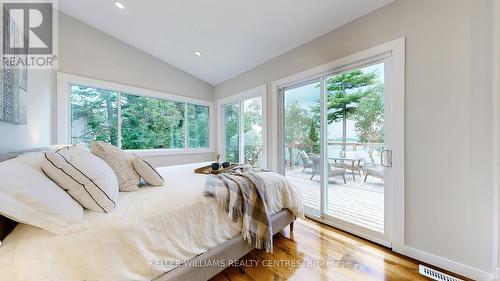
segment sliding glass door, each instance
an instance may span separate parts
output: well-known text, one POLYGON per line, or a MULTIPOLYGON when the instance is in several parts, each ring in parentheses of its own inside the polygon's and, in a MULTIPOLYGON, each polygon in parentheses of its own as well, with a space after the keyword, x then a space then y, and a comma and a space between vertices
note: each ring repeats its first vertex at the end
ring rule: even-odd
POLYGON ((301 190, 304 205, 308 213, 319 214, 320 210, 320 140, 319 136, 320 124, 320 84, 319 80, 314 80, 287 88, 284 92, 283 100, 284 128, 284 157, 283 162, 285 175, 301 190))
POLYGON ((244 163, 248 164, 254 167, 262 167, 263 147, 263 142, 262 97, 259 97, 243 100, 243 115, 242 126, 243 128, 242 143, 244 163))
POLYGON ((232 163, 243 163, 248 164, 254 167, 262 167, 263 157, 263 100, 262 96, 257 96, 222 105, 223 120, 222 126, 224 130, 224 144, 223 159, 232 163))
POLYGON ((389 61, 383 59, 357 67, 349 68, 305 82, 290 85, 281 89, 283 131, 282 146, 284 158, 281 162, 285 176, 301 191, 307 215, 385 245, 390 245, 390 226, 391 207, 387 200, 389 184, 386 179, 390 169, 390 153, 385 147, 386 124, 387 118, 384 113, 387 97, 385 93, 386 76, 385 65, 389 61))
POLYGON ((325 92, 327 98, 326 139, 327 143, 326 148, 328 170, 326 214, 334 218, 371 231, 383 234, 385 229, 384 224, 384 172, 385 168, 382 159, 384 148, 384 63, 379 63, 351 70, 333 75, 325 78, 326 87, 325 92))

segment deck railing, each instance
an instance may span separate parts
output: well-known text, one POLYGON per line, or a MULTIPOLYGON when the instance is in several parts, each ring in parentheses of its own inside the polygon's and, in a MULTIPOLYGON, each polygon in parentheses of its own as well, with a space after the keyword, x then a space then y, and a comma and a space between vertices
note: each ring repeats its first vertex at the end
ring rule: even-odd
MULTIPOLYGON (((345 146, 346 148, 347 151, 357 151, 359 147, 377 147, 382 148, 384 147, 384 143, 377 143, 373 142, 369 143, 355 142, 347 142, 343 143, 343 142, 328 141, 328 146, 337 146, 341 147, 345 146), (347 149, 348 148, 353 148, 351 149, 347 149)), ((293 148, 307 150, 311 150, 315 146, 311 144, 287 144, 286 143, 285 148, 293 148)))
MULTIPOLYGON (((339 147, 338 151, 340 155, 334 155, 337 156, 346 156, 341 154, 344 147, 346 152, 354 151, 352 152, 361 151, 368 153, 366 160, 370 162, 377 163, 380 161, 380 154, 384 147, 384 143, 380 143, 370 142, 367 143, 363 142, 348 142, 328 141, 328 147, 339 147)), ((299 164, 300 160, 299 153, 302 149, 308 153, 315 153, 313 150, 314 145, 310 144, 288 144, 284 146, 286 147, 285 152, 286 161, 290 166, 294 165, 291 163, 299 164), (290 163, 289 159, 295 160, 290 163), (291 152, 291 157, 289 155, 291 152)))
POLYGON ((352 151, 357 151, 358 149, 358 147, 384 147, 384 143, 370 143, 350 142, 344 142, 346 143, 340 142, 328 141, 328 146, 338 146, 342 147, 344 146, 348 147, 352 147, 352 149, 347 149, 345 150, 352 151))

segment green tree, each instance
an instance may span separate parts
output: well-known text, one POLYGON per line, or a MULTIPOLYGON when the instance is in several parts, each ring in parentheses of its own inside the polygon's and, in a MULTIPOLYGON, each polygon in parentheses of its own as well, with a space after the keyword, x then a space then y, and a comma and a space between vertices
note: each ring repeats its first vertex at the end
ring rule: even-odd
POLYGON ((244 101, 243 132, 242 136, 239 135, 240 125, 240 103, 229 104, 224 106, 224 123, 226 150, 226 161, 236 163, 242 161, 253 166, 258 165, 262 155, 262 98, 255 98, 253 99, 244 101), (240 138, 244 138, 244 148, 239 148, 239 142, 240 138), (244 159, 239 159, 239 155, 240 149, 243 149, 244 159))
POLYGON ((224 126, 225 134, 226 160, 232 163, 239 163, 239 143, 238 139, 239 131, 239 103, 224 106, 224 126))
POLYGON ((129 149, 169 148, 184 148, 184 109, 185 111, 184 103, 180 103, 157 99, 131 95, 122 93, 122 149, 129 149))
POLYGON ((209 142, 208 143, 209 133, 209 129, 207 125, 209 118, 209 108, 205 106, 196 105, 192 104, 187 104, 188 130, 188 148, 208 148, 209 142))
POLYGON ((117 110, 117 93, 112 91, 86 87, 84 86, 72 85, 71 88, 72 93, 71 100, 72 128, 75 129, 72 133, 72 143, 84 143, 93 140, 104 141, 116 145, 117 143, 117 129, 118 125, 117 110))
MULTIPOLYGON (((327 103, 328 115, 327 119, 329 124, 342 120, 343 124, 342 143, 346 143, 346 128, 347 119, 353 116, 357 111, 358 105, 361 99, 370 93, 370 89, 365 87, 375 84, 377 81, 377 74, 374 72, 366 73, 361 70, 355 70, 350 72, 340 74, 327 79, 326 84, 328 95, 327 103)), ((345 150, 345 145, 343 145, 343 150, 345 150)))
POLYGON ((369 89, 368 94, 359 102, 356 114, 354 114, 353 118, 355 122, 355 127, 360 142, 383 142, 384 136, 383 128, 384 122, 384 84, 379 83, 369 89))
POLYGON ((292 101, 294 102, 287 103, 285 107, 285 143, 288 148, 289 152, 289 165, 292 166, 293 164, 292 158, 293 152, 293 148, 301 147, 307 144, 311 144, 311 141, 309 137, 310 129, 311 124, 315 123, 314 120, 314 114, 310 111, 303 108, 298 101, 292 101))
POLYGON ((252 130, 254 125, 261 126, 262 124, 262 112, 261 99, 257 98, 254 99, 253 98, 245 109, 244 118, 245 124, 244 129, 245 127, 245 132, 252 130))
MULTIPOLYGON (((208 147, 209 129, 208 125, 209 113, 209 107, 183 103, 122 93, 121 98, 121 144, 123 149, 179 148, 185 148, 185 126, 187 126, 188 147, 208 147), (185 121, 185 112, 187 108, 187 117, 185 121)), ((77 85, 71 85, 72 143, 87 143, 93 140, 105 141, 117 146, 118 134, 118 92, 77 85)))
POLYGON ((262 98, 254 98, 248 101, 243 102, 246 104, 248 102, 248 106, 245 106, 244 115, 244 133, 245 143, 244 152, 245 162, 253 166, 257 165, 262 156, 262 132, 258 130, 262 128, 262 98))
POLYGON ((317 126, 316 122, 312 121, 311 121, 309 129, 309 139, 313 147, 313 153, 318 153, 320 152, 319 137, 317 131, 317 126))

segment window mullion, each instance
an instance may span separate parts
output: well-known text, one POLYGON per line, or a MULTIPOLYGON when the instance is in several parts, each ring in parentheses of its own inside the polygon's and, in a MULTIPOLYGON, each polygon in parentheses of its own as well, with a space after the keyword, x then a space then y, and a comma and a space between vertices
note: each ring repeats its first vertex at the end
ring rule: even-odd
POLYGON ((64 135, 64 139, 61 143, 67 144, 71 144, 73 143, 72 134, 72 115, 71 96, 72 94, 71 89, 71 85, 69 82, 67 85, 66 91, 67 90, 65 98, 66 98, 65 104, 66 103, 67 104, 66 109, 67 111, 65 120, 69 120, 68 121, 65 127, 67 131, 62 135, 64 135))
POLYGON ((121 116, 122 108, 122 100, 121 98, 122 92, 118 92, 117 97, 117 123, 118 121, 117 128, 117 144, 118 148, 122 149, 122 141, 121 143, 122 137, 121 132, 122 120, 121 116))
POLYGON ((188 149, 188 114, 188 103, 185 102, 184 105, 184 138, 185 144, 184 148, 187 149, 188 149))
POLYGON ((244 126, 245 122, 244 113, 244 100, 243 100, 241 101, 240 102, 240 109, 239 128, 239 161, 240 163, 244 163, 245 161, 244 144, 245 146, 244 135, 244 126))

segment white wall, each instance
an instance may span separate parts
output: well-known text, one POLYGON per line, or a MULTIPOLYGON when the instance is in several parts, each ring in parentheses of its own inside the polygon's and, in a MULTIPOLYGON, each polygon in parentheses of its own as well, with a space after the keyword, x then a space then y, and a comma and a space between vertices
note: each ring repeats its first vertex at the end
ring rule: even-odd
MULTIPOLYGON (((492 174, 492 166, 491 53, 492 0, 400 0, 374 12, 261 65, 215 87, 216 100, 279 79, 401 37, 406 36, 405 146, 406 184, 406 243, 409 247, 468 266, 480 273, 492 272, 492 174)), ((270 145, 277 147, 276 140, 270 140, 270 145)), ((269 111, 277 110, 272 106, 269 111)))
POLYGON ((497 276, 497 280, 500 279, 500 231, 499 227, 500 209, 499 205, 500 199, 500 144, 499 146, 500 138, 500 0, 495 0, 493 13, 495 21, 494 22, 493 38, 494 42, 493 58, 495 59, 493 67, 494 105, 493 103, 494 115, 494 126, 493 131, 495 134, 493 140, 493 152, 496 152, 495 166, 493 166, 495 174, 494 176, 495 181, 494 192, 497 196, 493 203, 496 209, 497 215, 493 217, 494 228, 495 226, 494 232, 497 236, 497 240, 495 245, 497 252, 497 256, 493 266, 496 266, 497 276))
POLYGON ((52 131, 54 128, 54 124, 51 112, 55 109, 53 96, 54 86, 53 81, 55 76, 53 71, 49 70, 28 70, 28 108, 27 125, 18 125, 0 121, 0 153, 50 145, 54 140, 52 137, 52 131))

